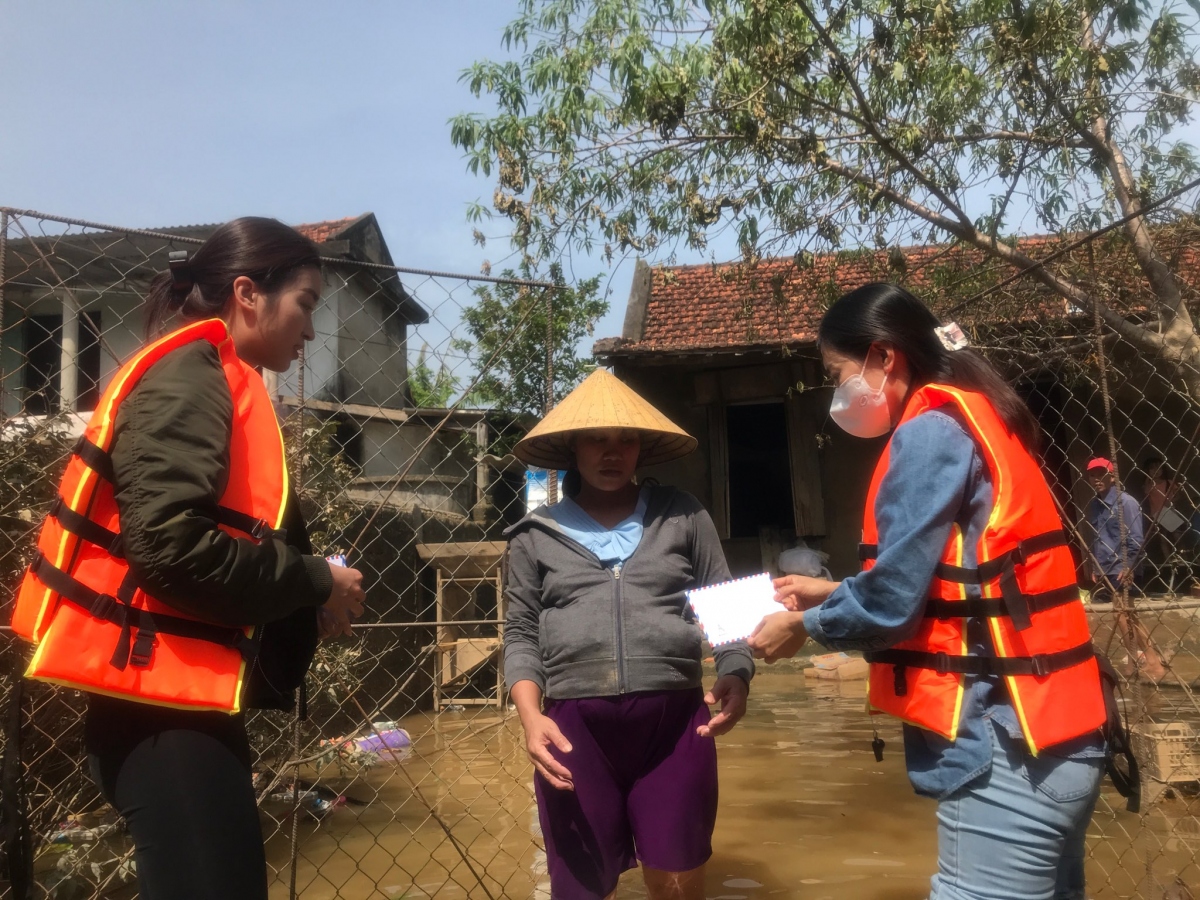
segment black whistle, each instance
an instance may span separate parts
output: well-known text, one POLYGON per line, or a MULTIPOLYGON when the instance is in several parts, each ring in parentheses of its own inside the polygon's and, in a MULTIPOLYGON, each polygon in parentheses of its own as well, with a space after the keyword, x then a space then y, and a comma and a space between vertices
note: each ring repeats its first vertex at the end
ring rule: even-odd
POLYGON ((885 743, 881 738, 876 735, 872 741, 871 745, 875 758, 876 762, 883 762, 883 751, 885 747, 885 743))

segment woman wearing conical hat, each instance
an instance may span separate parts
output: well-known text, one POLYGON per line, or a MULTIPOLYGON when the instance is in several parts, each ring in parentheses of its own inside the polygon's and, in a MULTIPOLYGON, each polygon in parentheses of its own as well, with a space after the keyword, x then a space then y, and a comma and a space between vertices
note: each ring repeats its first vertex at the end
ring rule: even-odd
POLYGON ((562 503, 538 508, 509 530, 508 614, 504 640, 506 678, 526 732, 554 900, 592 900, 613 895, 620 873, 641 863, 650 897, 700 900, 717 807, 716 736, 730 730, 743 713, 754 662, 745 644, 724 645, 716 651, 718 679, 706 696, 702 686, 701 634, 686 603, 685 591, 730 578, 714 524, 695 497, 671 487, 634 483, 635 469, 685 456, 697 447, 694 440, 607 371, 597 370, 545 417, 515 448, 516 455, 531 466, 569 470, 562 503), (711 719, 708 703, 722 706, 711 719))

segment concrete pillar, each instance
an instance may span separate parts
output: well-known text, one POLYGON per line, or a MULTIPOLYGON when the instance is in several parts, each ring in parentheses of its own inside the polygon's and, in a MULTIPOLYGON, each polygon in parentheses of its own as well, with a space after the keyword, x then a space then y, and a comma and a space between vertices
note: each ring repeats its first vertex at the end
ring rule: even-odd
POLYGON ((62 337, 61 344, 59 393, 60 397, 60 411, 73 414, 77 408, 79 371, 78 358, 80 346, 79 332, 80 326, 80 307, 72 291, 64 291, 62 295, 62 337))
POLYGON ((475 522, 481 524, 486 522, 488 502, 487 492, 489 484, 490 466, 482 459, 488 451, 488 428, 486 420, 481 418, 475 427, 476 455, 476 498, 472 517, 475 522))

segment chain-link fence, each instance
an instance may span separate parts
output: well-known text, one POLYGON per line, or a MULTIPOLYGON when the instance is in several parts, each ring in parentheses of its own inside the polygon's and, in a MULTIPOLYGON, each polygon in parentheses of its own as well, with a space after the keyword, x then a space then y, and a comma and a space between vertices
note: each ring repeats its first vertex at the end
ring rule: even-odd
POLYGON ((1194 318, 1200 310, 1200 228, 1195 217, 1197 181, 1147 204, 1137 250, 1121 221, 1091 233, 1007 239, 994 256, 960 243, 869 248, 748 260, 720 265, 661 266, 637 274, 625 334, 596 346, 602 362, 700 437, 699 461, 680 463, 666 477, 706 496, 736 575, 774 564, 795 537, 828 552, 835 577, 856 571, 863 501, 882 443, 851 439, 828 418, 830 398, 814 336, 825 309, 846 292, 872 282, 901 283, 930 305, 943 323, 958 322, 972 346, 992 361, 1030 407, 1040 427, 1042 462, 1076 557, 1096 646, 1118 668, 1145 791, 1140 813, 1130 813, 1108 782, 1089 832, 1088 897, 1161 899, 1180 882, 1200 894, 1200 583, 1200 340, 1194 318))
MULTIPOLYGON (((309 675, 306 716, 259 712, 248 718, 273 897, 532 896, 539 878, 540 839, 519 723, 507 710, 499 661, 503 622, 501 532, 526 511, 526 470, 507 453, 515 428, 545 404, 554 289, 543 282, 443 274, 393 267, 373 217, 301 227, 325 252, 323 301, 315 317, 316 339, 289 374, 266 377, 282 418, 292 475, 318 553, 344 553, 365 575, 369 614, 355 639, 323 643, 309 675)), ((193 249, 215 226, 152 232, 120 229, 17 210, 0 210, 0 428, 0 568, 7 611, 67 457, 113 371, 142 343, 142 301, 151 277, 166 268, 170 251, 193 249)), ((5 745, 19 730, 36 874, 35 897, 70 898, 132 894, 135 877, 128 838, 85 772, 82 738, 83 695, 21 680, 27 647, 3 631, 3 695, 22 691, 23 721, 11 703, 5 745)))
MULTIPOLYGON (((556 341, 555 287, 543 283, 423 272, 392 266, 372 217, 304 227, 326 252, 325 296, 303 364, 268 383, 282 413, 293 475, 319 553, 346 553, 367 578, 369 615, 356 640, 323 644, 309 676, 307 717, 258 712, 249 719, 273 897, 530 897, 545 893, 545 864, 519 722, 507 710, 498 662, 503 616, 502 530, 525 511, 530 491, 525 469, 507 453, 515 437, 544 406, 555 376, 546 351, 556 341)), ((961 326, 1018 387, 1043 427, 1045 465, 1080 560, 1097 645, 1123 672, 1125 709, 1135 730, 1145 793, 1142 811, 1132 814, 1107 786, 1089 833, 1090 896, 1160 898, 1175 883, 1200 884, 1200 453, 1200 358, 1191 319, 1200 264, 1200 228, 1178 221, 1158 226, 1154 237, 1185 292, 1173 311, 1151 293, 1125 243, 1112 237, 1032 241, 1022 249, 1107 303, 1106 311, 1065 301, 1053 291, 961 251, 932 247, 855 259, 876 277, 905 280, 961 326), (1085 469, 1095 456, 1112 460, 1117 492, 1106 539, 1090 525, 1101 514, 1085 469)), ((0 573, 7 607, 55 490, 63 462, 112 371, 141 343, 141 302, 151 276, 165 269, 169 251, 194 247, 212 229, 124 230, 18 210, 0 209, 0 573)), ((3 772, 7 787, 22 773, 29 802, 37 897, 133 896, 129 840, 83 770, 81 695, 20 680, 27 647, 0 631, 0 677, 6 702, 5 748, 21 727, 21 765, 3 772)), ((770 293, 790 292, 789 276, 771 280, 770 293)), ((803 291, 821 290, 808 270, 803 291)))
POLYGON ((1123 701, 1141 770, 1142 806, 1134 815, 1107 782, 1089 833, 1089 894, 1098 897, 1187 897, 1200 883, 1200 602, 1200 368, 1194 315, 1200 310, 1200 227, 1192 216, 1164 213, 1150 232, 1160 271, 1138 256, 1124 231, 1017 241, 1018 249, 1041 261, 1053 280, 1079 288, 1079 303, 1064 298, 1048 284, 961 252, 956 259, 929 259, 924 272, 915 273, 941 305, 942 320, 956 318, 971 334, 972 340, 1014 384, 1041 424, 1043 463, 1077 556, 1096 648, 1112 661, 1123 679, 1123 701))

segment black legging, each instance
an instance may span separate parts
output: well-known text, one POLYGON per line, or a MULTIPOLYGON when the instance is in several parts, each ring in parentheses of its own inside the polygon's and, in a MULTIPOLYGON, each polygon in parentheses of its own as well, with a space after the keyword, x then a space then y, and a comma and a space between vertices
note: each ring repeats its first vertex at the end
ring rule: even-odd
POLYGON ((134 843, 140 896, 145 900, 264 900, 267 896, 265 855, 252 782, 249 748, 243 718, 220 713, 178 711, 91 695, 84 732, 91 771, 104 796, 127 821, 134 843))

